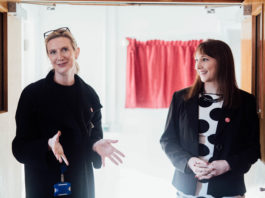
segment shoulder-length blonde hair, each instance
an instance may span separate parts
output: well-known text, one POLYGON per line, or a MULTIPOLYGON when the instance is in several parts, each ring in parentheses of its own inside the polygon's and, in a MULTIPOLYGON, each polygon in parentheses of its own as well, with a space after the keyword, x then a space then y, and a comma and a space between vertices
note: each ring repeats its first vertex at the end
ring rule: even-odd
MULTIPOLYGON (((231 49, 225 42, 219 40, 209 39, 199 44, 197 48, 195 53, 199 52, 199 53, 207 55, 213 58, 217 61, 217 71, 216 73, 219 92, 223 95, 224 106, 230 108, 236 105, 236 96, 238 91, 238 87, 236 81, 235 74, 234 61, 231 49)), ((204 84, 201 80, 198 74, 194 83, 186 95, 186 99, 189 99, 199 94, 204 88, 204 84)))

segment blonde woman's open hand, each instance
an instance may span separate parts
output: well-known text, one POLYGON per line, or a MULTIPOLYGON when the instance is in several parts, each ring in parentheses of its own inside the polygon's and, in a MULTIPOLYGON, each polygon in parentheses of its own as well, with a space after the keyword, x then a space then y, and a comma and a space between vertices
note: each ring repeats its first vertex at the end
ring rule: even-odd
POLYGON ((69 163, 64 153, 63 147, 62 146, 59 141, 59 137, 61 136, 61 131, 58 131, 53 137, 48 140, 48 145, 49 147, 52 151, 57 160, 61 163, 64 161, 67 166, 69 165, 69 163))

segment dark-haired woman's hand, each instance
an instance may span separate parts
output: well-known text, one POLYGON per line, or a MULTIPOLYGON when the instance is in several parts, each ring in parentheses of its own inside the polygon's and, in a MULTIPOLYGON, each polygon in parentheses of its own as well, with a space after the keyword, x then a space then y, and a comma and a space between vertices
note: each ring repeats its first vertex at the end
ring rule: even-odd
POLYGON ((208 162, 205 161, 199 158, 195 157, 191 157, 188 162, 188 165, 190 168, 194 173, 196 177, 199 175, 206 175, 211 171, 208 165, 208 162))
POLYGON ((218 160, 211 162, 208 166, 211 171, 207 174, 201 174, 197 175, 197 178, 200 180, 205 179, 209 179, 216 176, 223 174, 230 170, 230 166, 226 160, 218 160))

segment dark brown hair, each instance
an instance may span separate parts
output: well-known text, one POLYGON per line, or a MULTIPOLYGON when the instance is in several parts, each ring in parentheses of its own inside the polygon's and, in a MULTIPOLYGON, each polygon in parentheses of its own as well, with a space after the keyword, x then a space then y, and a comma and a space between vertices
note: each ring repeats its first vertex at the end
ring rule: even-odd
MULTIPOLYGON (((231 49, 227 44, 219 40, 209 39, 199 44, 197 48, 195 53, 200 52, 198 53, 204 54, 213 58, 217 61, 217 71, 216 73, 219 92, 223 95, 224 107, 231 107, 235 105, 235 96, 238 91, 238 87, 236 81, 235 74, 234 61, 231 49)), ((199 76, 197 75, 194 83, 186 95, 186 99, 189 99, 197 95, 202 91, 203 91, 204 85, 199 76)))

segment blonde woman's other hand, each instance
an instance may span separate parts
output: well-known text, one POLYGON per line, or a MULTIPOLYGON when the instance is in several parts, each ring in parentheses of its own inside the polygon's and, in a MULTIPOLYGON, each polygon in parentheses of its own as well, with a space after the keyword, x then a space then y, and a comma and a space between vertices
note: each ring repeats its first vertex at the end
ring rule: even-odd
POLYGON ((112 144, 114 144, 118 142, 118 140, 104 139, 102 139, 93 144, 93 150, 98 153, 101 157, 103 166, 105 166, 105 159, 106 157, 110 159, 114 164, 119 165, 121 162, 122 164, 122 157, 126 157, 125 156, 122 152, 115 148, 112 144))

